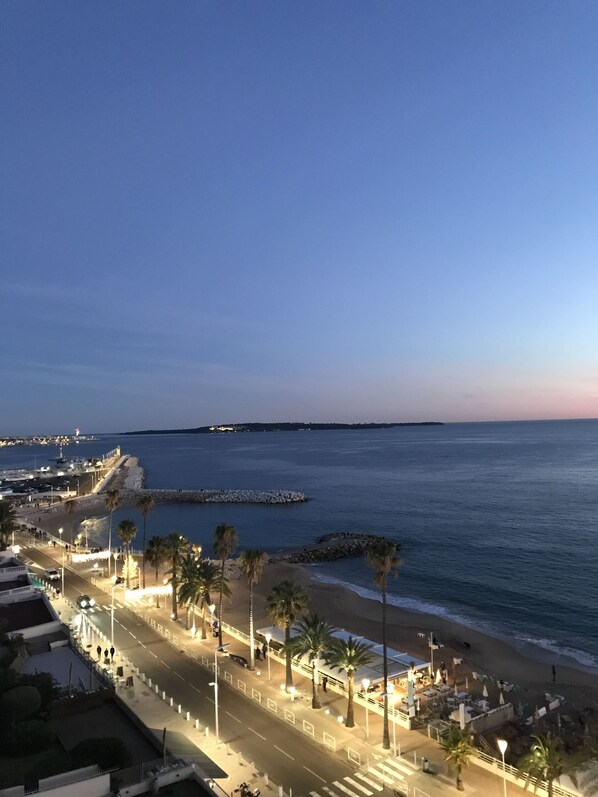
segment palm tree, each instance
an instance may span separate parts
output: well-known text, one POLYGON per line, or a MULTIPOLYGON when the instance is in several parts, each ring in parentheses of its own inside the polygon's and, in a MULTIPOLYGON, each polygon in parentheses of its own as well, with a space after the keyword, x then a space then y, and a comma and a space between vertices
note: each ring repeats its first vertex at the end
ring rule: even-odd
POLYGON ((16 513, 14 508, 7 500, 2 500, 0 503, 0 552, 8 549, 9 539, 17 527, 16 518, 16 513))
MULTIPOLYGON (((126 550, 126 557, 128 565, 130 564, 130 546, 137 532, 136 526, 133 520, 128 519, 124 519, 119 523, 118 530, 118 534, 126 550)), ((127 565, 126 574, 126 588, 130 588, 130 567, 127 565)))
MULTIPOLYGON (((69 499, 64 503, 64 508, 68 517, 71 519, 76 507, 76 501, 73 499, 69 499)), ((74 540, 74 530, 72 522, 71 524, 71 544, 74 540)))
POLYGON ((372 646, 351 637, 347 639, 335 638, 331 640, 327 656, 327 663, 332 667, 346 672, 348 677, 348 701, 345 726, 349 728, 354 727, 354 679, 356 670, 371 663, 373 659, 372 646))
POLYGON ((532 782, 535 790, 545 781, 547 785, 548 797, 553 797, 553 782, 563 775, 567 775, 577 787, 577 782, 575 773, 580 763, 576 757, 567 755, 563 749, 561 741, 549 732, 545 735, 532 735, 533 742, 529 753, 519 762, 519 767, 526 775, 526 789, 532 782))
POLYGON ((253 588, 261 579, 264 567, 268 562, 269 556, 265 553, 258 550, 248 550, 242 552, 239 557, 239 565, 242 572, 247 576, 249 587, 249 628, 250 650, 250 659, 249 670, 255 670, 255 651, 254 628, 253 605, 253 588))
POLYGON ((397 555, 396 545, 389 540, 382 539, 372 542, 365 551, 366 564, 374 570, 374 583, 381 589, 382 597, 382 630, 383 652, 383 690, 384 710, 383 733, 383 749, 390 749, 390 742, 388 708, 388 675, 386 615, 387 609, 387 584, 389 575, 397 577, 397 570, 402 561, 397 555))
MULTIPOLYGON (((148 547, 145 552, 145 558, 151 566, 155 568, 155 574, 156 586, 158 582, 159 570, 168 561, 168 552, 162 536, 155 536, 149 539, 148 547)), ((156 607, 159 608, 159 595, 156 593, 156 607)))
POLYGON ((141 497, 137 503, 137 509, 141 512, 143 519, 142 565, 142 584, 144 590, 146 586, 145 563, 146 537, 146 522, 148 516, 154 507, 154 501, 151 494, 147 493, 141 497))
POLYGON ((113 513, 121 503, 120 494, 118 490, 108 490, 106 494, 105 503, 107 509, 109 513, 109 538, 108 542, 109 558, 109 566, 108 571, 110 572, 112 553, 111 543, 112 539, 112 517, 113 513))
POLYGON ((450 729, 447 735, 440 740, 440 745, 445 754, 445 758, 456 777, 456 788, 462 792, 464 789, 461 774, 464 767, 468 765, 470 757, 475 753, 475 748, 472 743, 470 733, 461 729, 454 724, 450 729))
POLYGON ((285 642, 284 646, 286 662, 286 671, 285 688, 288 693, 293 685, 292 676, 292 653, 289 647, 291 639, 291 627, 295 622, 298 615, 306 611, 308 606, 308 597, 303 588, 297 584, 288 580, 285 580, 273 587, 267 598, 266 606, 267 611, 275 625, 285 629, 285 642))
MULTIPOLYGON (((221 582, 220 570, 215 563, 207 559, 203 559, 192 553, 188 553, 181 559, 179 594, 179 604, 182 605, 186 603, 195 607, 199 604, 202 617, 202 640, 207 638, 205 609, 211 604, 211 593, 216 590, 220 590, 221 582)), ((231 592, 227 579, 222 585, 223 593, 226 597, 230 596, 231 592)))
POLYGON ((292 655, 298 657, 307 655, 312 668, 312 709, 321 709, 319 694, 318 661, 325 658, 331 644, 333 631, 337 630, 326 620, 315 614, 303 618, 293 629, 298 634, 291 639, 289 645, 292 655))
MULTIPOLYGON (((214 533, 213 549, 214 553, 221 561, 221 584, 224 584, 224 573, 226 561, 234 554, 238 544, 238 536, 235 527, 222 523, 217 526, 214 533)), ((219 647, 222 647, 222 614, 223 592, 222 587, 219 594, 218 615, 218 641, 219 647)))
POLYGON ((167 550, 167 555, 171 565, 169 572, 171 576, 170 581, 172 585, 172 619, 178 621, 178 588, 180 569, 180 563, 181 557, 189 550, 189 544, 185 537, 177 532, 173 532, 163 539, 167 550))

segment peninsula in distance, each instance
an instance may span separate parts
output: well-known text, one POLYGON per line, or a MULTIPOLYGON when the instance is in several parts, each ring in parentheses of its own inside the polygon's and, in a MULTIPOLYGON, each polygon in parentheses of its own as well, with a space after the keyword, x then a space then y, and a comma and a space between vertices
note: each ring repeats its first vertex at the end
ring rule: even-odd
POLYGON ((443 425, 443 423, 434 421, 421 422, 371 423, 310 423, 298 422, 225 424, 213 426, 203 426, 195 428, 154 430, 141 430, 121 433, 127 435, 172 434, 224 434, 242 432, 308 431, 370 429, 380 429, 409 426, 430 426, 443 425))

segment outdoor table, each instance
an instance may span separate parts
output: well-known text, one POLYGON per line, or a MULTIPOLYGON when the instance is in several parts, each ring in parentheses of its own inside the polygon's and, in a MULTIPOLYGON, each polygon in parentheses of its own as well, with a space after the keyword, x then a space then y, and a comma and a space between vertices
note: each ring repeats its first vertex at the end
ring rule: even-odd
POLYGON ((423 694, 427 697, 433 697, 437 695, 438 694, 437 690, 433 689, 428 689, 423 691, 423 694))
POLYGON ((445 684, 442 684, 437 687, 439 691, 444 693, 449 692, 451 691, 451 687, 445 684))
POLYGON ((456 693, 456 697, 462 700, 463 700, 469 696, 469 693, 465 691, 461 691, 456 693))

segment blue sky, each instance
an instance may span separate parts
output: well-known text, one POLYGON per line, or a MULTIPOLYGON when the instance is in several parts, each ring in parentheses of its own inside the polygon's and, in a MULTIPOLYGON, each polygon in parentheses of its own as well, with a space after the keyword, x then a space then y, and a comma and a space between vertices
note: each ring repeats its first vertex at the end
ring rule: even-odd
POLYGON ((3 383, 0 434, 70 430, 115 431, 255 420, 383 421, 598 417, 598 146, 598 4, 590 2, 298 2, 113 2, 4 0, 0 8, 0 244, 3 383))

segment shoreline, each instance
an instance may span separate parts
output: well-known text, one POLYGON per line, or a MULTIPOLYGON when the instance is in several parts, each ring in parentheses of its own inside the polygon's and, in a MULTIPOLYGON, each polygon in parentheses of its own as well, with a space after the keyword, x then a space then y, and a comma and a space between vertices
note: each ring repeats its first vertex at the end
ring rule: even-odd
MULTIPOLYGON (((529 705, 532 714, 535 706, 544 706, 544 693, 553 691, 566 698, 566 712, 572 707, 583 709, 598 703, 597 670, 570 658, 514 637, 505 638, 440 615, 411 609, 388 602, 388 645, 429 661, 429 647, 418 635, 433 632, 445 646, 434 652, 435 664, 445 659, 452 680, 452 658, 463 658, 456 675, 463 682, 468 672, 470 691, 482 691, 480 681, 472 681, 471 672, 478 672, 519 685, 521 691, 507 696, 516 706, 519 702, 529 705), (552 665, 557 667, 557 682, 552 681, 552 665)), ((368 588, 339 581, 320 572, 322 565, 293 564, 279 561, 272 562, 265 568, 262 580, 255 588, 255 628, 271 625, 265 609, 266 597, 274 585, 287 578, 303 586, 310 598, 309 611, 321 614, 337 627, 346 629, 356 636, 363 636, 375 642, 381 642, 380 600, 373 582, 368 588), (372 596, 361 594, 371 590, 372 596)), ((65 539, 75 534, 81 522, 106 515, 104 493, 77 499, 76 511, 69 517, 63 505, 32 512, 28 520, 56 536, 59 527, 65 527, 65 539)), ((230 564, 232 595, 224 620, 247 631, 246 603, 248 598, 247 586, 233 560, 230 564)), ((126 493, 130 484, 142 485, 143 471, 136 458, 130 457, 112 478, 109 487, 123 491, 121 508, 134 507, 140 496, 126 493)), ((490 694, 491 702, 498 699, 498 691, 496 695, 490 694)))

